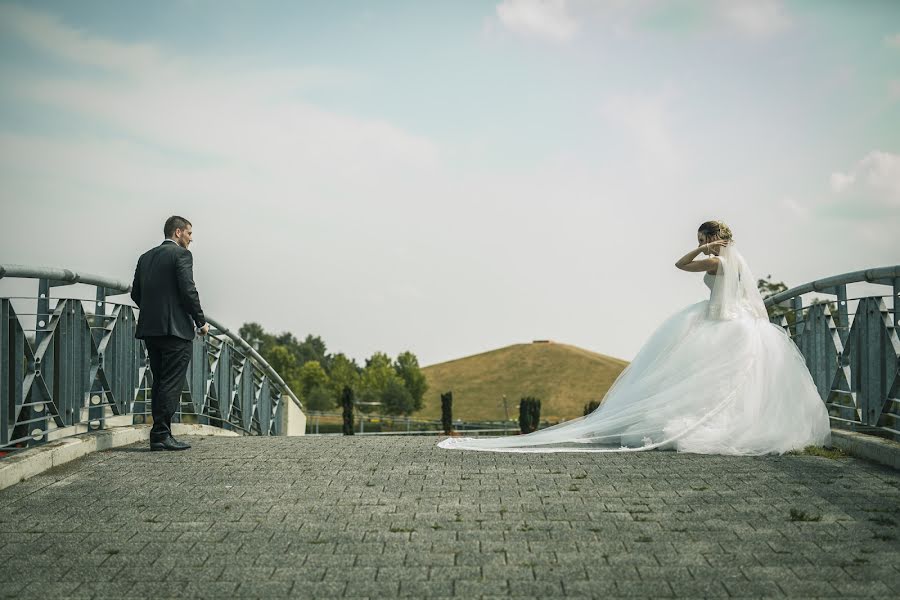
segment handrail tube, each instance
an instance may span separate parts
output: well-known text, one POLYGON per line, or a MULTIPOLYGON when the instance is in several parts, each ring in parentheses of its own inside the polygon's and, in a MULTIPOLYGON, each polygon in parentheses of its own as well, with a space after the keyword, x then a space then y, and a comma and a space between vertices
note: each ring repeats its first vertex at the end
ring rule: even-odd
POLYGON ((862 282, 882 284, 882 280, 900 278, 900 265, 894 265, 852 272, 828 277, 794 287, 765 299, 765 304, 768 308, 797 296, 813 292, 820 292, 825 293, 828 289, 847 284, 862 282))
POLYGON ((98 275, 77 272, 69 270, 50 267, 32 267, 24 265, 6 264, 0 264, 0 279, 7 277, 29 278, 65 282, 71 284, 80 283, 117 290, 123 293, 130 292, 131 286, 118 280, 98 275))
MULTIPOLYGON (((11 264, 0 264, 0 278, 9 277, 40 279, 45 279, 73 284, 78 283, 102 287, 122 293, 129 293, 132 286, 121 281, 106 277, 92 274, 82 273, 70 270, 51 267, 33 267, 25 265, 11 264)), ((281 377, 258 352, 237 334, 222 325, 214 319, 206 316, 207 322, 228 337, 260 364, 267 375, 283 388, 298 408, 302 408, 302 404, 299 399, 281 377)))

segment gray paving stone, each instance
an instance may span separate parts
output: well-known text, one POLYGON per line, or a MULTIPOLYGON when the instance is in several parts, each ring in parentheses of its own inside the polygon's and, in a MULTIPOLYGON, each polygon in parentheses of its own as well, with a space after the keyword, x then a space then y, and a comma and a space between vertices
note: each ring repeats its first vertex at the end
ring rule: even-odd
POLYGON ((828 581, 778 579, 777 582, 779 586, 788 596, 795 597, 801 596, 808 597, 819 597, 840 596, 841 592, 828 581))
POLYGON ((567 597, 576 597, 580 596, 609 598, 616 593, 616 582, 612 579, 604 580, 580 581, 563 581, 563 587, 567 597))
POLYGON ((674 593, 668 582, 660 580, 648 580, 644 581, 632 580, 626 581, 616 581, 616 594, 624 596, 663 597, 673 597, 674 593))
POLYGON ((509 591, 506 580, 482 580, 454 580, 454 596, 466 598, 496 596, 507 596, 509 591))
POLYGON ((520 455, 450 452, 435 448, 435 438, 356 437, 350 438, 197 438, 187 453, 148 453, 140 446, 95 453, 0 492, 0 598, 142 598, 302 597, 319 598, 420 597, 615 598, 624 597, 900 597, 900 531, 890 523, 900 511, 900 474, 862 461, 801 456, 743 457, 684 455, 667 452, 621 455, 520 455), (818 517, 818 521, 791 520, 791 508, 818 517), (160 581, 147 581, 151 571, 160 581))
POLYGON ((413 567, 394 566, 390 567, 378 567, 376 577, 376 581, 421 581, 428 580, 430 575, 430 571, 429 567, 413 567))
POLYGON ((510 596, 521 597, 539 597, 539 598, 564 596, 562 581, 539 581, 517 580, 508 580, 509 592, 510 596))
POLYGON ((412 597, 416 598, 429 597, 453 597, 453 592, 454 582, 449 580, 445 581, 412 581, 402 580, 400 583, 399 595, 405 597, 412 597))
POLYGON ((327 597, 331 597, 336 598, 344 596, 344 592, 347 586, 347 581, 327 581, 317 582, 297 581, 292 590, 293 595, 297 597, 314 597, 318 598, 327 597))
POLYGON ((347 586, 344 593, 348 596, 358 596, 380 598, 394 597, 398 595, 400 587, 400 581, 382 581, 360 580, 351 580, 347 582, 347 586))
POLYGON ((676 580, 669 582, 676 597, 687 598, 705 598, 726 597, 728 592, 724 585, 719 581, 713 580, 676 580))
POLYGON ((784 592, 778 586, 775 582, 766 580, 742 581, 732 580, 723 582, 723 584, 728 591, 729 595, 738 597, 745 596, 763 597, 784 596, 784 592))

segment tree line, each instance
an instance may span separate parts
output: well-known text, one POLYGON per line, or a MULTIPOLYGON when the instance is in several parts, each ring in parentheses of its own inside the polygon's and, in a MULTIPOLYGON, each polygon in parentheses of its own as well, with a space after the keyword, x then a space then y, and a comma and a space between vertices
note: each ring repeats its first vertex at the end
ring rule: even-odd
MULTIPOLYGON (((291 332, 276 334, 266 331, 259 323, 249 322, 240 327, 239 335, 257 350, 262 357, 278 372, 308 410, 327 411, 338 407, 344 388, 351 388, 358 403, 380 403, 380 413, 408 415, 422 408, 428 385, 414 353, 407 351, 401 353, 393 360, 384 352, 375 352, 362 366, 342 353, 330 354, 322 337, 310 335, 300 342, 291 332)), ((359 409, 371 411, 370 405, 362 404, 359 409)))

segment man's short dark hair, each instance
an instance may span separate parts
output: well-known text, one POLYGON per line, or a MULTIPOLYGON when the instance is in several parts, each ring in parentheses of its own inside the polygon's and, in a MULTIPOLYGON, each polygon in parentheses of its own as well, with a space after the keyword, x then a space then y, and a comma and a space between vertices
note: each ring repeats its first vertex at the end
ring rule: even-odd
POLYGON ((181 229, 183 230, 192 225, 188 220, 180 216, 171 216, 166 221, 164 227, 164 235, 167 239, 172 237, 177 229, 181 229))

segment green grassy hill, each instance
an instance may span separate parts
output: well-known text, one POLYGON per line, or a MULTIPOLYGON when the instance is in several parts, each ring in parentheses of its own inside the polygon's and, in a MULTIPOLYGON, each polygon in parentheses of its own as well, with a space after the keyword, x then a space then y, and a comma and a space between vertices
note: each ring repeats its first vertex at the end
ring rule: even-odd
POLYGON ((628 363, 622 360, 584 350, 578 347, 550 342, 538 342, 529 344, 519 344, 423 368, 429 385, 423 409, 415 415, 427 418, 440 418, 440 393, 453 390, 453 418, 467 421, 504 419, 503 396, 506 395, 511 418, 518 419, 518 403, 521 397, 529 395, 540 398, 542 402, 542 418, 551 420, 568 419, 582 415, 584 405, 592 400, 600 400, 628 363))

